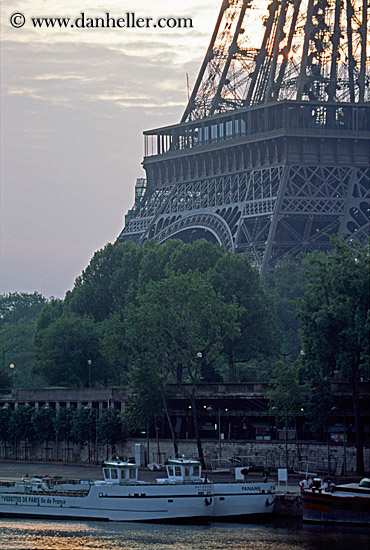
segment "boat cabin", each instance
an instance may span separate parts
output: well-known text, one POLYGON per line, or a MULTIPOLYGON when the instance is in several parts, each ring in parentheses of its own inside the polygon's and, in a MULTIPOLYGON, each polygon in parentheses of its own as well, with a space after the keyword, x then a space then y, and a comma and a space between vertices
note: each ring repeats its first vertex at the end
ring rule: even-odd
POLYGON ((103 469, 104 481, 111 483, 137 483, 138 479, 138 465, 117 457, 104 462, 103 469))
POLYGON ((201 473, 201 464, 199 461, 192 459, 178 458, 180 459, 172 459, 168 460, 166 467, 168 482, 173 483, 196 482, 202 482, 201 473))

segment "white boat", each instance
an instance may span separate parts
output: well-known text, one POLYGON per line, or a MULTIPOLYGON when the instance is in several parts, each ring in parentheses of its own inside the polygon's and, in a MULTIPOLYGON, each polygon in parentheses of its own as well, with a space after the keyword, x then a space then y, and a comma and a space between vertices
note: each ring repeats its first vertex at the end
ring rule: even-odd
POLYGON ((49 477, 25 479, 21 482, 0 482, 0 515, 78 519, 88 519, 120 521, 187 521, 241 517, 271 513, 273 509, 275 487, 273 483, 252 481, 212 482, 201 476, 201 463, 193 459, 180 458, 169 460, 166 467, 167 477, 148 482, 138 481, 138 465, 116 458, 104 462, 103 469, 104 481, 71 481, 49 477))
MULTIPOLYGON (((205 520, 212 515, 213 505, 213 485, 202 480, 200 463, 192 460, 184 470, 184 478, 180 483, 176 474, 152 483, 138 481, 138 465, 116 458, 105 462, 103 467, 104 481, 71 481, 47 477, 25 480, 21 482, 3 482, 0 486, 0 515, 30 517, 38 517, 124 521, 194 521, 205 520)), ((175 465, 173 473, 179 473, 175 465)))
POLYGON ((214 487, 214 505, 212 514, 212 518, 245 518, 248 516, 254 516, 266 514, 272 514, 275 501, 275 487, 273 483, 269 482, 239 482, 228 482, 224 483, 220 482, 213 483, 214 487))
MULTIPOLYGON (((265 514, 271 514, 273 510, 275 501, 275 484, 266 480, 259 481, 245 481, 245 475, 242 481, 227 481, 229 482, 209 481, 213 488, 213 500, 214 502, 211 519, 215 520, 223 518, 243 518, 265 514)), ((193 464, 198 464, 200 467, 200 463, 189 459, 180 458, 169 460, 166 467, 168 479, 178 483, 182 483, 188 481, 204 481, 204 478, 195 478, 189 474, 189 470, 193 464)), ((195 471, 200 475, 200 468, 195 471)), ((237 469, 243 472, 243 468, 237 469)))

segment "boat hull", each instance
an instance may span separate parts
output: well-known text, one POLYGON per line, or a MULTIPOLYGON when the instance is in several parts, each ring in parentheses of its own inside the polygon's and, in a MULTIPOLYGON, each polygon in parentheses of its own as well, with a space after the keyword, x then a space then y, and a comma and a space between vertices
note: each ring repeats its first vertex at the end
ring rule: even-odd
POLYGON ((344 494, 338 493, 307 491, 301 489, 302 513, 302 517, 305 522, 313 522, 332 523, 347 524, 370 525, 370 498, 365 496, 344 494))
POLYGON ((271 514, 273 511, 275 499, 274 494, 274 484, 270 483, 260 483, 214 483, 214 503, 212 519, 223 518, 242 518, 249 516, 271 514))
POLYGON ((83 496, 71 496, 67 494, 47 493, 38 494, 14 493, 8 492, 0 495, 0 515, 12 516, 102 520, 135 522, 140 521, 206 521, 212 513, 213 505, 213 497, 212 492, 208 486, 167 486, 166 491, 154 485, 144 486, 137 486, 126 486, 106 487, 92 486, 87 494, 83 496))

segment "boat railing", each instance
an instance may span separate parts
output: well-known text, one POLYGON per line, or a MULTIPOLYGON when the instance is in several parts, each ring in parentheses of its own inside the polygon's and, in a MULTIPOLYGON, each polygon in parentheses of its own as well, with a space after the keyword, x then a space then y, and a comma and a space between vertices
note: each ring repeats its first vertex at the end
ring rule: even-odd
POLYGON ((293 471, 298 474, 306 476, 316 476, 318 473, 318 466, 316 462, 302 461, 298 461, 300 462, 296 462, 293 466, 293 471))
POLYGON ((293 466, 293 471, 301 475, 329 475, 333 472, 331 467, 329 473, 328 460, 320 460, 314 461, 306 460, 302 460, 297 462, 293 466))
POLYGON ((212 460, 211 461, 211 470, 214 472, 231 472, 234 468, 235 470, 235 465, 233 465, 232 461, 228 459, 214 459, 212 460))
POLYGON ((237 468, 244 467, 250 470, 265 471, 267 468, 267 460, 266 456, 240 456, 232 457, 228 459, 215 459, 211 460, 211 470, 215 472, 233 472, 237 468))
POLYGON ((266 470, 267 466, 267 457, 262 455, 258 456, 241 456, 233 457, 230 459, 236 467, 245 467, 251 470, 266 470))

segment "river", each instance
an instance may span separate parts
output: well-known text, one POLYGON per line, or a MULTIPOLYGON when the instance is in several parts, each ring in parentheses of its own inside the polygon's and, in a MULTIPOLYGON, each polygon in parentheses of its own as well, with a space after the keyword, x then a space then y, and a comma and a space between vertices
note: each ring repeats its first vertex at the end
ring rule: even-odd
POLYGON ((73 522, 69 521, 13 519, 1 518, 0 523, 0 550, 185 550, 339 550, 370 550, 370 529, 337 526, 336 527, 305 525, 300 520, 281 520, 265 524, 215 523, 207 525, 177 525, 100 522, 73 522))

